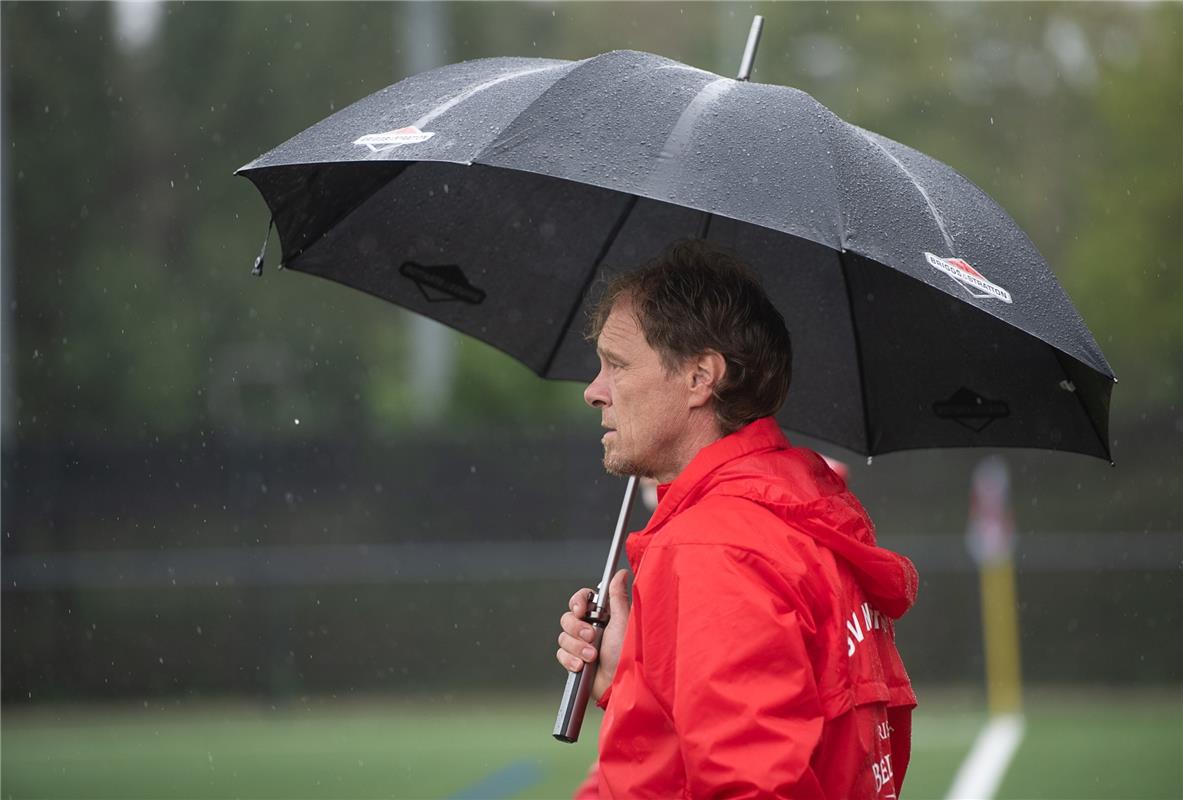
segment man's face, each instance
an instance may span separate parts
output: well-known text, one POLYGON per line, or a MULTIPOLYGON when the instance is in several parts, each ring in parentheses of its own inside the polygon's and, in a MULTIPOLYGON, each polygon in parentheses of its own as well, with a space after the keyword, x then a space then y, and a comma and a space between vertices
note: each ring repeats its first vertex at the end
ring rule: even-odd
POLYGON ((584 392, 585 402, 601 411, 603 427, 609 429, 603 438, 605 467, 611 474, 650 477, 665 482, 673 479, 681 469, 689 410, 687 378, 678 371, 667 372, 658 353, 647 342, 634 314, 631 301, 626 297, 616 301, 597 339, 600 372, 584 392))

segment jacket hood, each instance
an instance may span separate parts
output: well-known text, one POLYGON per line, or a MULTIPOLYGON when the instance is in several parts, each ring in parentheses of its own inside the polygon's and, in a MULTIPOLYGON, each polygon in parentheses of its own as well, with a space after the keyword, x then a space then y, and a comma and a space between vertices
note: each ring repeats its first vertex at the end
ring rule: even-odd
POLYGON ((881 613, 899 619, 915 602, 919 574, 909 559, 877 545, 871 520, 842 478, 835 474, 815 451, 791 446, 774 419, 764 417, 702 449, 675 481, 658 489, 661 501, 644 533, 655 532, 675 510, 707 493, 742 497, 768 509, 795 530, 803 533, 847 563, 867 598, 881 613))

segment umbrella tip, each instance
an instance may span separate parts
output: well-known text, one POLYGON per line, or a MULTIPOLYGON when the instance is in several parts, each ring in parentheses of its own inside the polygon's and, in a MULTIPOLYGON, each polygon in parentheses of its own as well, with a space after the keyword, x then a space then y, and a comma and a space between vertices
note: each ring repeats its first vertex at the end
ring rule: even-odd
POLYGON ((738 74, 737 80, 745 82, 749 80, 764 21, 763 17, 755 14, 749 33, 738 74))

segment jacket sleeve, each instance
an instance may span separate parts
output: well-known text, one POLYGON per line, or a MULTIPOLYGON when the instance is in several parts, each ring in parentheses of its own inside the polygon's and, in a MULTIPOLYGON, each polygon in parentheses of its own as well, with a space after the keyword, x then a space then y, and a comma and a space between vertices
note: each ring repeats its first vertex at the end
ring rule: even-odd
POLYGON ((636 591, 644 593, 645 623, 643 670, 660 702, 666 704, 680 743, 692 797, 821 799, 825 794, 809 763, 822 734, 825 719, 804 637, 813 624, 809 610, 792 583, 758 553, 715 543, 652 545, 645 558, 644 581, 638 580, 636 591))

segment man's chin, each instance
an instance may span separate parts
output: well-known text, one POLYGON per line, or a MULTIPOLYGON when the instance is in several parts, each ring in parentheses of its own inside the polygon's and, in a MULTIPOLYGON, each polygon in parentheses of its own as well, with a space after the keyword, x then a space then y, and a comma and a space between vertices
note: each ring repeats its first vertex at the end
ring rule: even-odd
POLYGON ((633 474, 629 469, 629 465, 619 463, 605 458, 603 464, 605 471, 609 474, 618 477, 627 477, 633 474))
POLYGON ((645 477, 651 477, 651 470, 640 464, 605 453, 603 461, 603 465, 607 473, 614 476, 621 477, 628 477, 632 476, 645 477))

